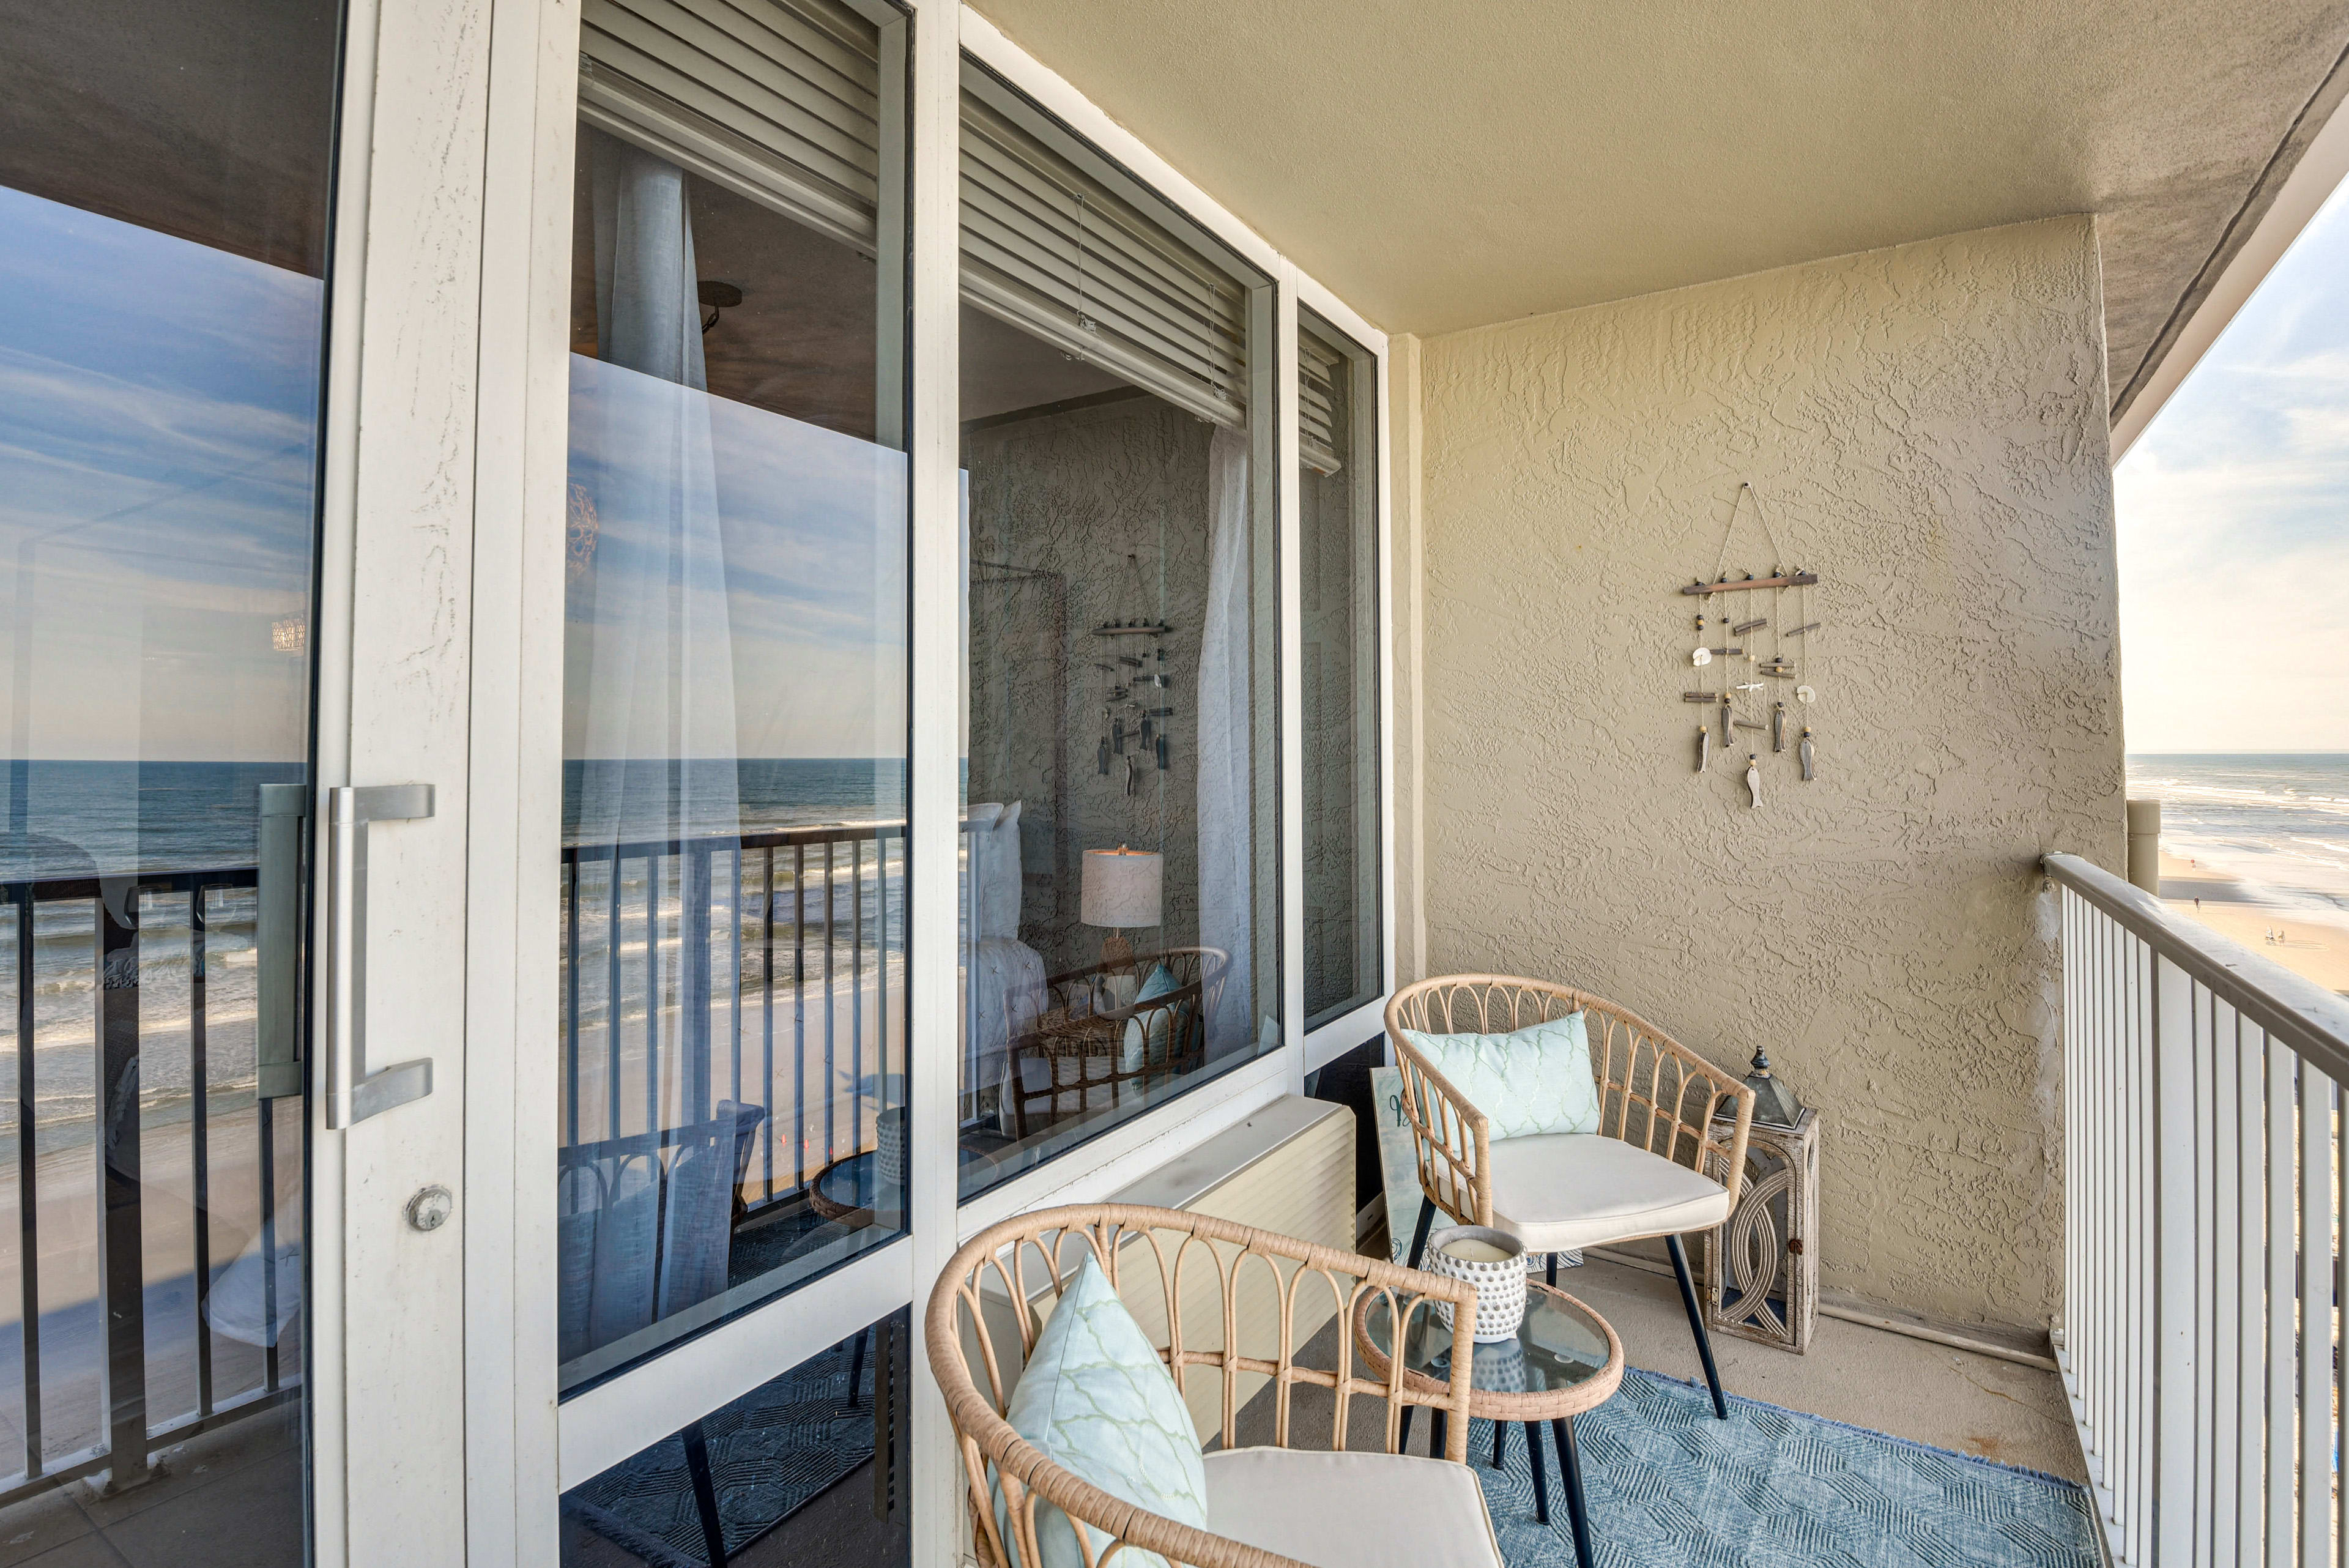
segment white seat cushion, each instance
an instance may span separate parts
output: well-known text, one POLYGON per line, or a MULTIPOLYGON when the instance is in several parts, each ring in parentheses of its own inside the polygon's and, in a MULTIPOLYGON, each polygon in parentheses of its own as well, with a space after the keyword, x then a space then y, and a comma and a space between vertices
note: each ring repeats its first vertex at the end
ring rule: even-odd
POLYGON ((1206 1455, 1208 1528, 1218 1535, 1322 1568, 1502 1568, 1502 1559, 1476 1477, 1470 1467, 1441 1459, 1381 1453, 1299 1451, 1270 1448, 1245 1448, 1206 1455))
POLYGON ((1529 1252, 1544 1253, 1711 1228, 1727 1220, 1731 1206, 1725 1187, 1677 1163, 1613 1137, 1595 1135, 1553 1134, 1504 1139, 1489 1145, 1495 1227, 1516 1237, 1529 1252))

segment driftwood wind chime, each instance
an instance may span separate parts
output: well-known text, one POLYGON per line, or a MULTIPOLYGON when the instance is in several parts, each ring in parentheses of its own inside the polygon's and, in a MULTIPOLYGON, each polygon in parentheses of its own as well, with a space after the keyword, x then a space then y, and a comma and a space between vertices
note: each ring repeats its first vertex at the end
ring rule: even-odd
POLYGON ((1716 753, 1733 765, 1742 750, 1750 806, 1761 805, 1761 748, 1765 742, 1773 754, 1794 752, 1802 782, 1816 781, 1815 738, 1809 712, 1818 695, 1803 672, 1813 664, 1819 623, 1809 618, 1808 589, 1820 580, 1816 573, 1776 566, 1764 577, 1748 571, 1732 576, 1723 567, 1738 515, 1748 494, 1773 556, 1783 560, 1752 484, 1741 483, 1712 581, 1696 580, 1678 590, 1701 603, 1694 619, 1695 645, 1691 653, 1695 689, 1683 691, 1683 701, 1701 710, 1694 746, 1695 772, 1707 772, 1716 753), (1713 680, 1718 665, 1719 690, 1713 680))
MULTIPOLYGON (((1166 721, 1175 714, 1167 692, 1171 679, 1165 639, 1173 628, 1161 618, 1124 614, 1092 628, 1093 637, 1103 639, 1109 657, 1093 664, 1102 690, 1102 717, 1103 728, 1097 748, 1097 774, 1111 776, 1114 761, 1123 762, 1123 792, 1130 796, 1139 794, 1140 773, 1145 762, 1153 762, 1159 772, 1170 768, 1166 721)), ((1137 556, 1129 553, 1122 609, 1131 611, 1146 600, 1137 556)))

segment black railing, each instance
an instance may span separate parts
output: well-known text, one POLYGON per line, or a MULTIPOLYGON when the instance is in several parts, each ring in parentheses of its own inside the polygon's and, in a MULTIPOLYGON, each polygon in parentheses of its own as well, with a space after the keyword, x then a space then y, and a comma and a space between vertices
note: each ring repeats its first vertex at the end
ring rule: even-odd
POLYGON ((216 1054, 212 1012, 220 948, 252 951, 260 874, 254 867, 116 876, 88 875, 0 883, 14 956, 14 1176, 16 1207, 21 1473, 0 1483, 0 1505, 69 1479, 109 1469, 118 1486, 144 1477, 153 1449, 285 1397, 299 1380, 299 1367, 281 1365, 274 1288, 299 1291, 299 1278, 280 1282, 274 1102, 256 1096, 254 1047, 216 1054), (221 1170, 215 1169, 215 1099, 253 1118, 254 1207, 267 1334, 255 1365, 222 1382, 209 1306, 216 1278, 212 1231, 221 1170), (186 1163, 190 1212, 184 1273, 150 1247, 150 1199, 171 1173, 146 1171, 149 1135, 167 1137, 171 1094, 145 1072, 158 1042, 141 1037, 149 978, 168 973, 183 942, 186 966, 186 1163), (44 1304, 41 1202, 71 1165, 45 1157, 87 1148, 95 1156, 94 1272, 88 1299, 44 1304), (51 1394, 65 1409, 65 1442, 91 1432, 72 1412, 95 1407, 97 1440, 52 1455, 51 1394), (77 1015, 91 1026, 88 1057, 78 1059, 69 1041, 44 1052, 43 1034, 76 1034, 77 1015), (150 1346, 161 1348, 169 1364, 192 1359, 193 1389, 178 1364, 153 1376, 150 1346))
POLYGON ((902 1100, 905 924, 905 825, 893 822, 564 848, 564 1140, 566 1147, 709 1119, 719 1097, 765 1108, 742 1197, 752 1210, 802 1193, 830 1162, 865 1148, 882 1114, 902 1100))
MULTIPOLYGON (((15 985, 13 1128, 0 1127, 0 1181, 16 1183, 20 1470, 0 1478, 0 1506, 64 1480, 110 1469, 119 1484, 142 1477, 154 1450, 295 1392, 301 1365, 274 1330, 302 1286, 277 1211, 280 1156, 299 1162, 299 1115, 259 1096, 262 1020, 258 867, 246 866, 112 877, 89 875, 0 882, 15 985), (220 1255, 215 1224, 244 1222, 250 1203, 263 1344, 225 1341, 211 1317, 214 1290, 236 1260, 220 1255), (77 1171, 96 1171, 88 1237, 47 1237, 49 1257, 83 1241, 96 1265, 44 1283, 43 1205, 76 1195, 59 1185, 77 1171), (190 1214, 184 1243, 171 1234, 178 1217, 153 1200, 184 1177, 190 1214), (185 1023, 151 1016, 170 1005, 184 966, 185 1023)), ((767 1107, 741 1196, 753 1210, 800 1195, 832 1161, 871 1146, 881 1115, 903 1099, 906 830, 894 822, 564 849, 564 1127, 566 1145, 708 1118, 719 1096, 767 1107)))

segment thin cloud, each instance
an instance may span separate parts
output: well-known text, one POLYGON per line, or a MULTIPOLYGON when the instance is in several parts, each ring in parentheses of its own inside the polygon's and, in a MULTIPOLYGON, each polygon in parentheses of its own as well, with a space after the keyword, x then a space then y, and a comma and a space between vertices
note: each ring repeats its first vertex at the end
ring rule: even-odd
POLYGON ((2143 436, 2116 473, 2125 720, 2132 753, 2349 751, 2349 705, 2340 701, 2337 649, 2349 644, 2349 598, 2336 591, 2349 577, 2349 202, 2336 192, 2143 436))

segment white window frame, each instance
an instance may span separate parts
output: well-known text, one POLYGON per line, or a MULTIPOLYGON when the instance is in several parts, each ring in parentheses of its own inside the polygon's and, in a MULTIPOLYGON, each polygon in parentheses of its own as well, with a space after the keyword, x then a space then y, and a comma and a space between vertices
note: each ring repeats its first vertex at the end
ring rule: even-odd
MULTIPOLYGON (((1303 1031, 1298 309, 1305 304, 1375 356, 1378 410, 1381 925, 1384 986, 1395 984, 1390 434, 1387 337, 1069 84, 958 0, 906 0, 912 16, 912 336, 910 768, 909 1101, 917 1135, 909 1147, 909 1234, 566 1400, 556 1401, 554 1069, 545 1026, 556 998, 556 881, 528 867, 554 864, 559 816, 570 245, 577 98, 578 8, 556 0, 493 12, 488 149, 491 202, 480 265, 484 323, 480 404, 481 491, 513 520, 491 576, 515 598, 476 662, 510 670, 497 723, 477 726, 482 742, 514 751, 519 772, 497 805, 512 813, 512 920, 493 936, 513 953, 510 1061, 483 1053, 484 1119, 469 1136, 469 1160, 512 1172, 512 1195, 491 1224, 477 1211, 467 1273, 469 1557, 478 1564, 554 1562, 560 1492, 903 1305, 913 1307, 916 1334, 930 1287, 961 1238, 1028 1208, 1104 1198, 1286 1094, 1301 1094, 1307 1074, 1377 1033, 1387 992, 1308 1035, 1303 1031), (960 646, 919 629, 959 622, 957 348, 960 80, 966 52, 1053 115, 1273 282, 1279 511, 1282 1045, 975 1199, 959 1202, 952 1140, 957 1090, 957 853, 960 646)), ((915 1345, 909 1489, 915 1563, 941 1568, 958 1552, 965 1510, 943 1404, 915 1345)))

